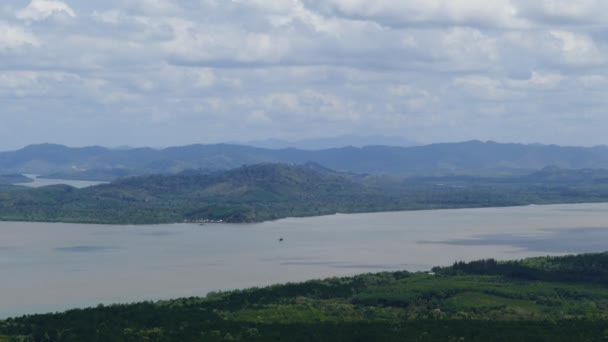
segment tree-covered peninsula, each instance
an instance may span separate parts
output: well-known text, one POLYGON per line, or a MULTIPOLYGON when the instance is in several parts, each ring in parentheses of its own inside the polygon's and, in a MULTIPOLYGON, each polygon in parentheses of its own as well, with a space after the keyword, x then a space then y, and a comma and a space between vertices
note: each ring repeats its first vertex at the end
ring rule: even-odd
POLYGON ((0 189, 0 220, 128 224, 192 222, 257 222, 288 217, 298 217, 345 213, 453 208, 507 206, 535 204, 593 202, 608 202, 608 172, 601 170, 574 170, 548 169, 530 175, 504 178, 454 177, 426 178, 397 178, 336 172, 311 163, 301 165, 271 164, 258 164, 225 171, 185 171, 178 174, 138 176, 122 178, 111 183, 83 189, 62 185, 50 186, 37 189, 0 189))

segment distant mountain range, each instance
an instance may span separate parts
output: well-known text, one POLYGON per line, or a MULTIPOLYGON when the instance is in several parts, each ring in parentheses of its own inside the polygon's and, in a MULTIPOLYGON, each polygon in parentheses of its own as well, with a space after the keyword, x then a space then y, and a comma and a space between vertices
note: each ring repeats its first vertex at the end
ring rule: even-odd
POLYGON ((289 141, 277 139, 271 139, 252 141, 247 142, 242 145, 264 148, 276 149, 293 148, 305 150, 316 150, 346 147, 385 146, 408 147, 414 146, 419 144, 411 140, 402 137, 382 136, 372 135, 368 136, 348 135, 342 135, 344 136, 326 138, 308 139, 293 141, 289 141))
POLYGON ((550 166, 566 169, 608 168, 608 147, 564 147, 552 145, 541 145, 507 144, 492 142, 469 141, 457 143, 445 143, 408 147, 373 146, 336 148, 319 150, 283 149, 272 149, 229 144, 207 145, 194 145, 161 149, 144 148, 124 149, 111 149, 100 147, 73 148, 52 144, 32 145, 17 151, 0 153, 0 174, 29 173, 75 179, 109 180, 124 176, 159 173, 176 173, 186 170, 224 170, 259 163, 276 163, 299 164, 314 162, 324 167, 343 172, 366 174, 400 176, 444 176, 448 175, 501 176, 523 175, 550 166))

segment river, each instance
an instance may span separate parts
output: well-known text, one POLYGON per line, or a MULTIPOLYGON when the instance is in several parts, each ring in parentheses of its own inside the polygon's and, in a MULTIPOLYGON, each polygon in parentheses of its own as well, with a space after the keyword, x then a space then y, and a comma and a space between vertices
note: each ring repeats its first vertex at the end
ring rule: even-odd
POLYGON ((448 265, 457 260, 470 260, 482 258, 515 259, 534 256, 603 251, 608 249, 608 203, 475 209, 420 211, 326 216, 307 218, 292 218, 257 224, 187 224, 132 226, 0 222, 0 318, 29 313, 39 313, 104 304, 204 295, 209 291, 242 288, 318 278, 403 269, 413 271, 427 270, 436 265, 448 265))

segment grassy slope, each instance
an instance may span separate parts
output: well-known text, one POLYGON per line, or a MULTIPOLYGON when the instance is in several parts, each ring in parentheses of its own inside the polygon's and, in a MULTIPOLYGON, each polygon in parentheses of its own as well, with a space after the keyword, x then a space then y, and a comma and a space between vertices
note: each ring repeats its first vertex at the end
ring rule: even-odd
POLYGON ((483 261, 466 264, 460 263, 448 268, 436 269, 437 275, 401 272, 370 274, 347 278, 337 278, 238 291, 211 294, 204 298, 190 298, 153 303, 107 306, 50 315, 35 315, 0 322, 0 341, 219 341, 228 340, 261 341, 275 340, 290 341, 364 341, 368 340, 457 341, 606 341, 608 333, 608 253, 556 258, 538 258, 518 262, 502 263, 483 261))

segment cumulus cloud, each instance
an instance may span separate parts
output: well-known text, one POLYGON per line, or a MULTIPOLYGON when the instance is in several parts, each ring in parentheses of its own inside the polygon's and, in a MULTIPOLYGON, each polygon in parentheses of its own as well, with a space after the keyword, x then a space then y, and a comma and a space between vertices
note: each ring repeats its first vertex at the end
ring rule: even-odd
POLYGON ((321 2, 316 0, 304 0, 310 7, 319 8, 327 13, 365 20, 373 20, 386 25, 404 26, 423 25, 473 25, 511 27, 519 27, 526 24, 517 15, 517 7, 509 0, 497 0, 493 1, 475 0, 406 0, 399 1, 387 0, 368 1, 362 0, 330 0, 321 2))
POLYGON ((567 31, 557 30, 551 30, 550 35, 554 37, 558 42, 558 48, 560 51, 565 62, 573 64, 595 64, 602 63, 604 59, 603 55, 596 46, 592 38, 583 34, 579 34, 567 31))
POLYGON ((28 20, 39 21, 55 15, 62 15, 75 18, 76 14, 73 9, 64 2, 53 0, 32 0, 28 6, 20 10, 16 14, 17 18, 24 20, 28 20))
POLYGON ((597 0, 568 1, 564 0, 423 0, 180 0, 94 0, 86 1, 32 0, 24 7, 24 0, 6 0, 0 11, 0 95, 3 99, 0 132, 4 136, 15 130, 25 133, 4 143, 7 148, 44 140, 72 144, 108 144, 106 132, 111 132, 115 144, 162 145, 275 138, 294 139, 345 134, 374 134, 399 135, 423 142, 474 139, 581 144, 607 143, 599 128, 608 126, 608 117, 602 114, 608 82, 605 30, 608 2, 597 0), (567 127, 569 135, 554 134, 567 127), (583 107, 586 119, 578 121, 583 107))
POLYGON ((603 14, 608 8, 608 3, 601 0, 580 0, 576 1, 562 0, 538 0, 534 1, 520 0, 514 0, 519 15, 540 24, 551 25, 559 24, 578 25, 585 25, 601 23, 606 23, 607 19, 603 14))
POLYGON ((13 25, 5 23, 0 21, 0 50, 15 49, 24 46, 31 46, 35 47, 40 46, 40 42, 38 38, 33 34, 18 26, 13 25))
POLYGON ((158 14, 163 15, 174 14, 179 11, 180 8, 178 4, 180 2, 173 0, 125 0, 127 7, 133 11, 148 14, 158 14))
POLYGON ((282 35, 259 32, 247 32, 231 26, 200 26, 193 21, 178 19, 172 19, 168 21, 173 31, 173 39, 163 44, 164 49, 169 57, 178 63, 188 64, 193 63, 207 64, 221 67, 237 64, 262 64, 279 62, 289 50, 290 40, 282 35))

